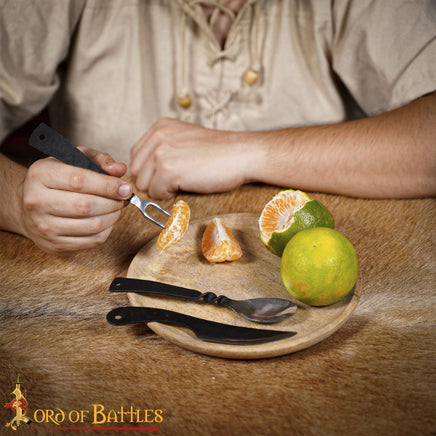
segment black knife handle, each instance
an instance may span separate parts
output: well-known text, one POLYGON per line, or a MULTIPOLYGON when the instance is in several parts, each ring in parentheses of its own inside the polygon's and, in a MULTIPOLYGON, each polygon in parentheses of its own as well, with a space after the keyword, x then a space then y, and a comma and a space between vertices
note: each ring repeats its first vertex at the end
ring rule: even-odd
POLYGON ((108 175, 103 169, 77 148, 58 132, 48 126, 45 123, 41 123, 32 133, 29 140, 29 145, 47 155, 55 158, 69 165, 86 169, 102 174, 108 175))
MULTIPOLYGON (((123 307, 119 307, 112 310, 107 314, 107 320, 110 324, 120 326, 137 323, 162 322, 168 321, 168 311, 161 309, 130 306, 125 306, 123 307)), ((178 316, 173 317, 172 323, 177 321, 178 316)), ((182 321, 184 315, 173 312, 177 315, 181 315, 180 320, 182 321)), ((182 325, 186 324, 181 323, 182 325)))
POLYGON ((109 289, 112 292, 134 292, 152 294, 159 294, 169 296, 186 298, 191 299, 196 299, 201 298, 203 294, 201 292, 191 289, 149 280, 136 279, 132 278, 116 277, 112 282, 109 289))

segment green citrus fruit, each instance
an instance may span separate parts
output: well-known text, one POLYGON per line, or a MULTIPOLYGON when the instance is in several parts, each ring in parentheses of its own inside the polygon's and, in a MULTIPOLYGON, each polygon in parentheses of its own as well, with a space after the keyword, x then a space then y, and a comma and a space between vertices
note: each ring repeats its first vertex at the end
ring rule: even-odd
POLYGON ((356 252, 350 241, 343 235, 337 231, 329 228, 318 227, 301 231, 290 240, 283 253, 280 267, 282 280, 289 293, 300 301, 313 306, 324 306, 338 302, 350 292, 356 283, 358 275, 358 260, 356 252))
POLYGON ((334 228, 334 220, 332 215, 328 209, 321 203, 317 200, 313 200, 305 193, 301 191, 291 189, 279 192, 274 198, 267 203, 263 210, 259 219, 260 238, 267 248, 275 254, 281 256, 286 245, 291 238, 297 233, 305 229, 317 227, 325 227, 334 228))

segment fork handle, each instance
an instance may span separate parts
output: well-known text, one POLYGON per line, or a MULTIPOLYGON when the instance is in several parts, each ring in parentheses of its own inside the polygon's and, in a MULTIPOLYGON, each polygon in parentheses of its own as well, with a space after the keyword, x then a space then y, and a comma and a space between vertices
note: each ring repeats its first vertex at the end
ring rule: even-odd
POLYGON ((69 165, 86 169, 102 174, 109 175, 104 170, 72 144, 64 137, 59 133, 44 123, 41 123, 32 133, 29 140, 29 145, 47 155, 55 158, 69 165))
MULTIPOLYGON (((59 133, 42 122, 32 133, 29 139, 29 145, 47 155, 55 158, 69 165, 93 171, 105 175, 109 175, 104 170, 86 155, 83 153, 59 133)), ((163 228, 166 226, 144 212, 140 206, 138 206, 137 201, 144 201, 132 193, 131 197, 126 200, 133 204, 140 209, 143 215, 148 219, 163 228)), ((166 214, 170 215, 169 213, 153 203, 149 202, 147 203, 152 204, 166 214)))

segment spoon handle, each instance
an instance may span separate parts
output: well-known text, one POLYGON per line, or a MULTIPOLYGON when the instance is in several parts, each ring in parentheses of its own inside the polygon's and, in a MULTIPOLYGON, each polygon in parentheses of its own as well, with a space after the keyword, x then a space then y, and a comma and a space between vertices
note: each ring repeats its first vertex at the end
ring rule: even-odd
POLYGON ((201 293, 201 298, 207 303, 213 304, 216 303, 219 305, 224 306, 226 307, 231 300, 227 297, 223 295, 217 296, 215 293, 211 292, 207 292, 202 294, 201 293))
POLYGON ((231 300, 225 296, 222 295, 218 296, 212 292, 208 292, 202 293, 198 291, 191 289, 163 283, 149 280, 136 279, 130 278, 117 277, 112 282, 110 286, 110 292, 130 292, 151 294, 155 294, 192 299, 202 299, 207 303, 212 304, 216 303, 222 306, 226 306, 231 300))
POLYGON ((231 300, 223 295, 218 296, 212 292, 208 292, 202 293, 198 291, 191 289, 163 283, 149 280, 136 279, 130 278, 117 277, 112 282, 110 286, 110 292, 131 292, 179 297, 193 300, 200 299, 207 303, 212 304, 216 303, 221 306, 227 307, 231 300))
POLYGON ((112 282, 109 289, 112 292, 129 292, 153 294, 157 294, 176 297, 180 297, 190 299, 198 299, 205 295, 198 291, 173 285, 163 283, 149 280, 136 279, 130 278, 117 277, 112 282))

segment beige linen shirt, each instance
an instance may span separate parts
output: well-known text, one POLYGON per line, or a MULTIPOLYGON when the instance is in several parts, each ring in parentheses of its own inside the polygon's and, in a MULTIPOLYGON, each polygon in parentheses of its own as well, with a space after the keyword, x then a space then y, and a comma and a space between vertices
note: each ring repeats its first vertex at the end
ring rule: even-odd
POLYGON ((368 116, 398 107, 436 89, 436 1, 371 0, 249 0, 234 20, 223 49, 216 42, 200 5, 187 0, 0 0, 0 140, 49 104, 51 124, 77 145, 85 145, 109 152, 118 160, 128 162, 130 149, 143 133, 162 116, 173 117, 216 129, 235 130, 267 130, 286 127, 340 122, 356 116, 368 116), (260 71, 260 79, 251 86, 244 82, 243 75, 248 68, 260 71), (176 104, 177 97, 190 93, 192 104, 187 110, 176 104))

